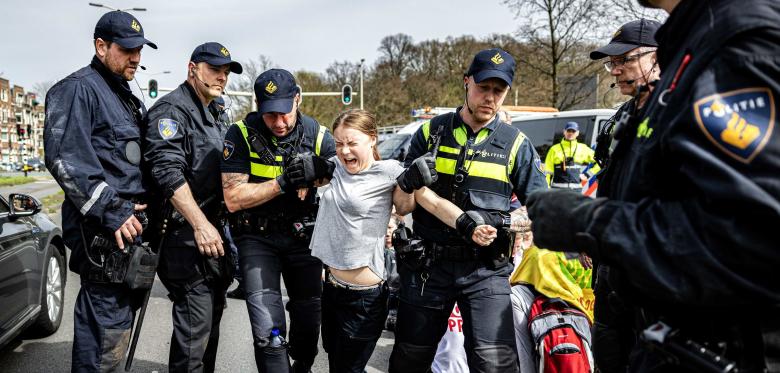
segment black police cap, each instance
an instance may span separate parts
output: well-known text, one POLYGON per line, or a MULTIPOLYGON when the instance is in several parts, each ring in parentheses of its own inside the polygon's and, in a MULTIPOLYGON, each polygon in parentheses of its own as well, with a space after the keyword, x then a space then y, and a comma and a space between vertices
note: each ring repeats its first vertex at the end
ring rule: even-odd
POLYGON ((157 45, 148 40, 144 36, 144 32, 140 23, 135 17, 128 13, 118 10, 106 13, 100 18, 95 27, 94 34, 94 39, 101 39, 119 44, 122 47, 128 49, 134 49, 144 45, 148 45, 157 50, 157 45))
POLYGON ((271 112, 278 113, 288 113, 292 111, 294 98, 300 91, 292 74, 286 70, 282 69, 270 69, 260 74, 257 78, 254 84, 254 89, 259 105, 258 111, 262 114, 271 112))
POLYGON ((614 34, 612 40, 606 45, 590 53, 590 59, 595 60, 611 56, 619 56, 624 54, 633 49, 643 46, 657 47, 658 45, 654 37, 655 33, 661 25, 659 22, 645 19, 641 19, 636 21, 632 21, 625 24, 614 34))
POLYGON ((513 80, 516 65, 515 60, 508 52, 498 48, 493 48, 478 52, 475 56, 465 76, 472 76, 475 82, 479 83, 490 78, 497 78, 505 81, 507 85, 511 85, 513 80))
POLYGON ((197 63, 200 62, 205 62, 213 66, 217 66, 230 65, 230 71, 237 74, 241 74, 243 70, 242 65, 238 62, 232 60, 229 50, 219 43, 215 42, 208 42, 197 46, 191 54, 190 61, 197 63))

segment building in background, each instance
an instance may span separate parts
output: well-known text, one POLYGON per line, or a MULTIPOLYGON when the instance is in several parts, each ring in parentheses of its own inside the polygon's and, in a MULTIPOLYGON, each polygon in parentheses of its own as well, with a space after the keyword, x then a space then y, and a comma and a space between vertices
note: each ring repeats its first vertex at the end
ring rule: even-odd
POLYGON ((0 169, 4 170, 13 169, 17 163, 23 163, 32 158, 43 159, 43 140, 44 106, 35 93, 25 92, 24 88, 16 85, 11 86, 9 80, 0 77, 0 169))

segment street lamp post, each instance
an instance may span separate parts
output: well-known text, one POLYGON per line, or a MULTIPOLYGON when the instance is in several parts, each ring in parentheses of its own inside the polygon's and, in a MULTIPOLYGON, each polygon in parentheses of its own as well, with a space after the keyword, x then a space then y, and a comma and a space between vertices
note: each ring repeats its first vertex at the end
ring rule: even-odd
POLYGON ((359 69, 360 75, 360 107, 362 111, 364 108, 363 92, 364 88, 363 84, 364 70, 364 63, 365 59, 361 59, 360 62, 360 71, 359 69))
POLYGON ((128 10, 137 11, 145 11, 148 9, 138 7, 132 8, 128 8, 120 9, 109 6, 104 4, 98 3, 89 2, 88 5, 100 8, 105 8, 110 10, 121 11, 130 11, 128 10))

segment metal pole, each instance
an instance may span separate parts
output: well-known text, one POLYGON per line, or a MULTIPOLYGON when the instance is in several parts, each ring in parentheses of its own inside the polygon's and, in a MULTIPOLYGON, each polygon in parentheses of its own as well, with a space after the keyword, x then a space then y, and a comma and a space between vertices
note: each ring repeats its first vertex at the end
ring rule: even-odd
POLYGON ((361 59, 360 64, 360 107, 362 111, 364 107, 363 91, 364 89, 363 85, 364 69, 364 63, 365 59, 361 59))

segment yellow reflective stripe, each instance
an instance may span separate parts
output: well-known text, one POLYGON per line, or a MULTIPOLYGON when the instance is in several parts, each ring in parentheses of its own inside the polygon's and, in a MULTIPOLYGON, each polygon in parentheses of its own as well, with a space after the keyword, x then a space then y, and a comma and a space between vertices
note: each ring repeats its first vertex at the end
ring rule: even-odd
POLYGON ((489 137, 492 131, 486 128, 482 128, 477 135, 476 139, 475 144, 479 144, 481 143, 489 137))
POLYGON ((437 157, 436 160, 436 168, 437 172, 445 174, 454 175, 455 173, 456 165, 457 161, 452 159, 437 157))
POLYGON ((462 146, 466 143, 467 139, 467 133, 465 128, 464 125, 462 125, 455 129, 454 128, 453 134, 455 139, 458 144, 462 146))
POLYGON ((430 121, 426 121, 422 126, 422 130, 425 140, 427 141, 430 135, 430 121))
POLYGON ((439 152, 447 153, 452 154, 456 154, 456 155, 460 153, 460 150, 456 148, 448 147, 449 146, 440 145, 439 148, 439 152))
POLYGON ((320 154, 321 145, 323 140, 326 129, 327 128, 321 125, 320 125, 318 134, 317 135, 315 146, 315 154, 319 156, 320 154))
POLYGON ((469 170, 469 177, 479 177, 492 179, 507 183, 509 181, 505 166, 501 164, 478 161, 467 162, 465 167, 469 170))
MULTIPOLYGON (((519 151, 519 148, 523 142, 526 138, 523 132, 519 132, 513 144, 509 154, 509 161, 506 172, 507 175, 510 175, 516 161, 517 155, 519 151)), ((535 167, 534 164, 530 166, 535 167)))
POLYGON ((255 152, 254 152, 252 147, 249 143, 248 136, 248 131, 245 123, 243 119, 235 123, 239 128, 241 131, 248 148, 250 156, 250 157, 259 158, 259 155, 255 152))
POLYGON ((282 166, 271 166, 258 163, 251 162, 251 173, 252 175, 270 179, 282 174, 282 166))

